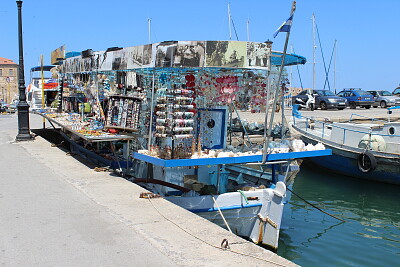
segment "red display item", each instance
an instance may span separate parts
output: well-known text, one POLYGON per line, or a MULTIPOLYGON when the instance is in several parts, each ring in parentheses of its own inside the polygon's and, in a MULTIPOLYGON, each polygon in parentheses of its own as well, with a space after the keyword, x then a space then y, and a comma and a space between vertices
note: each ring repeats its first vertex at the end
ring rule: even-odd
POLYGON ((185 76, 185 79, 189 82, 191 82, 195 81, 195 76, 193 74, 189 74, 185 76))
POLYGON ((54 82, 55 83, 45 83, 44 85, 44 89, 50 89, 54 88, 58 86, 58 83, 54 82))
POLYGON ((187 87, 194 87, 195 85, 196 84, 192 81, 188 81, 186 84, 187 87))
POLYGON ((116 134, 119 132, 117 129, 110 128, 107 130, 109 133, 116 134))

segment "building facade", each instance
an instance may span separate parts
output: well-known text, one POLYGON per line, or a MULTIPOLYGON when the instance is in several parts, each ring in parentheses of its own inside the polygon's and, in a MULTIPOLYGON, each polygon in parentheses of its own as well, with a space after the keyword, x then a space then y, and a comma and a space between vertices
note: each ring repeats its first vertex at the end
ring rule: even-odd
POLYGON ((0 56, 0 100, 10 104, 13 100, 18 98, 18 64, 9 59, 4 58, 0 56))

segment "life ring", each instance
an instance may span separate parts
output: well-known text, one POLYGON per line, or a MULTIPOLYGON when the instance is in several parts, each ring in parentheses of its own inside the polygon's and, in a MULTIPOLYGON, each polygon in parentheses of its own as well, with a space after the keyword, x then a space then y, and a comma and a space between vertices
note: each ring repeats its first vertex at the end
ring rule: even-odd
POLYGON ((357 159, 359 170, 365 173, 367 173, 375 170, 377 166, 377 162, 375 156, 371 153, 367 151, 365 152, 360 154, 357 159))

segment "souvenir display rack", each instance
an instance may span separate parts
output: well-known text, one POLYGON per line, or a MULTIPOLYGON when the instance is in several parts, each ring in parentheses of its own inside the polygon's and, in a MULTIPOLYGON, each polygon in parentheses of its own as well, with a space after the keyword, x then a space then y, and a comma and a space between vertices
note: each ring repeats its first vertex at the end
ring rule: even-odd
MULTIPOLYGON (((154 133, 155 141, 154 149, 158 150, 161 158, 168 159, 190 158, 192 154, 192 146, 195 142, 195 129, 196 121, 195 104, 194 102, 196 94, 194 86, 195 77, 191 74, 187 74, 185 78, 189 81, 185 84, 179 85, 175 83, 165 83, 162 88, 157 89, 154 117, 155 119, 155 129, 154 133), (191 85, 186 87, 186 84, 191 85)), ((163 79, 159 79, 162 83, 167 77, 163 75, 163 79)), ((173 74, 169 77, 172 78, 173 74)))
MULTIPOLYGON (((94 119, 104 122, 105 129, 113 128, 122 131, 135 132, 138 140, 133 150, 144 149, 152 150, 159 157, 165 159, 188 159, 204 150, 225 148, 226 138, 216 144, 210 135, 217 134, 221 136, 226 134, 226 115, 217 115, 215 108, 223 106, 234 106, 240 109, 249 109, 265 104, 267 87, 272 85, 269 81, 271 77, 271 42, 262 43, 231 41, 173 41, 94 52, 89 55, 67 58, 60 67, 60 71, 66 78, 68 87, 76 92, 83 92, 92 107, 94 119), (208 113, 214 110, 214 114, 208 113)), ((285 65, 304 64, 305 59, 296 55, 286 55, 285 65)))
MULTIPOLYGON (((76 114, 59 115, 61 114, 50 114, 38 112, 33 112, 33 113, 41 116, 47 119, 51 124, 59 126, 62 129, 71 133, 89 142, 117 141, 125 141, 135 139, 136 137, 132 135, 122 134, 114 134, 106 132, 103 132, 93 128, 86 129, 80 120, 80 114, 74 113, 76 114)), ((85 124, 90 124, 89 122, 85 124)))
POLYGON ((138 131, 139 127, 139 121, 141 105, 141 99, 136 97, 120 95, 111 95, 108 100, 108 109, 105 128, 112 128, 124 130, 129 131, 138 131))

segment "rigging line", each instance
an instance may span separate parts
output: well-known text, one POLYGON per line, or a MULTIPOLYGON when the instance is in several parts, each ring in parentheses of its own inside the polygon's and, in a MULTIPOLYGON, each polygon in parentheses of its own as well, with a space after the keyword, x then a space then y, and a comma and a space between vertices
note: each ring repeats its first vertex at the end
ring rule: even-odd
MULTIPOLYGON (((316 31, 318 36, 319 43, 322 56, 324 68, 326 77, 327 77, 329 73, 328 74, 325 61, 324 52, 323 54, 322 44, 320 38, 319 32, 317 24, 315 24, 316 31)), ((330 88, 329 79, 327 83, 330 91, 330 88)))
POLYGON ((223 248, 212 244, 191 233, 187 230, 183 228, 179 225, 170 219, 165 216, 154 204, 151 199, 152 198, 147 198, 148 200, 156 211, 166 220, 170 222, 180 229, 184 232, 196 239, 212 247, 222 250, 228 251, 232 253, 240 255, 249 257, 266 262, 274 264, 278 266, 286 267, 284 266, 287 266, 270 260, 264 259, 260 257, 245 253, 233 250, 229 248, 223 248))
MULTIPOLYGON (((336 39, 334 45, 332 52, 330 60, 328 67, 328 74, 329 74, 331 66, 332 61, 334 54, 336 46, 336 39)), ((325 85, 327 84, 328 80, 328 75, 326 75, 325 79, 324 88, 325 90, 325 85)))
MULTIPOLYGON (((298 64, 296 64, 296 66, 298 74, 301 87, 302 90, 304 90, 301 77, 298 64)), ((294 48, 293 50, 294 55, 295 53, 294 48)))
POLYGON ((237 40, 238 41, 239 41, 238 36, 234 22, 231 16, 231 21, 233 26, 233 30, 234 29, 237 40))
POLYGON ((347 222, 348 221, 339 218, 335 216, 324 211, 320 208, 306 200, 297 194, 289 188, 287 186, 287 190, 288 190, 296 196, 302 200, 306 203, 320 211, 334 218, 343 222, 347 222))
POLYGON ((300 74, 299 68, 297 64, 296 66, 298 74, 301 87, 302 90, 304 90, 301 77, 300 74))

